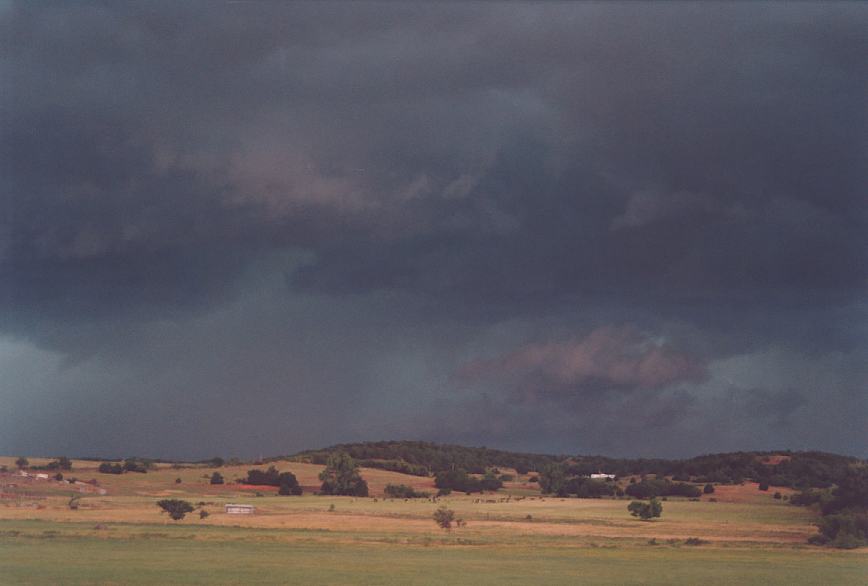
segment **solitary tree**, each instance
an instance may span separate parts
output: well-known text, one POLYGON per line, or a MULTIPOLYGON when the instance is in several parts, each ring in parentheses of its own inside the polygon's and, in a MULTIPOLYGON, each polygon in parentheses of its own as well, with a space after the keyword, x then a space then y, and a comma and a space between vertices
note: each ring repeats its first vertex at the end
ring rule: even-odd
POLYGON ((29 462, 27 458, 22 456, 17 459, 15 463, 16 463, 16 465, 19 469, 23 469, 29 466, 29 462))
POLYGON ((454 519, 454 512, 446 507, 442 507, 434 511, 433 518, 440 527, 447 530, 451 529, 451 525, 454 519))
POLYGON ((155 503, 169 514, 172 519, 177 521, 183 519, 187 513, 190 513, 194 511, 194 507, 187 501, 176 499, 164 499, 155 503))
POLYGON ((361 478, 356 462, 347 454, 343 452, 336 452, 328 457, 325 468, 318 477, 322 481, 321 492, 325 494, 335 495, 368 496, 368 487, 366 481, 361 478))
POLYGON ((213 485, 217 485, 224 484, 224 479, 222 475, 218 472, 216 470, 211 476, 210 480, 210 484, 213 485))
POLYGON ((567 481, 565 470, 563 465, 558 463, 552 463, 546 465, 539 473, 538 483, 543 493, 550 494, 548 493, 560 494, 565 490, 567 481))

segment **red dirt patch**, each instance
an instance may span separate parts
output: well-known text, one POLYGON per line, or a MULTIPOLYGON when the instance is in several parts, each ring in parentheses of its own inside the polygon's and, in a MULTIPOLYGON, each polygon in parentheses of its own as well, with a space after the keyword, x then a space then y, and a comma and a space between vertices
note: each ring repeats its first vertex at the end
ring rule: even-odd
POLYGON ((278 487, 266 485, 235 484, 237 485, 230 485, 231 487, 243 490, 250 490, 262 492, 276 492, 278 489, 278 487))
POLYGON ((788 455, 778 454, 767 456, 757 456, 758 460, 765 464, 773 466, 785 461, 789 461, 792 457, 788 455))

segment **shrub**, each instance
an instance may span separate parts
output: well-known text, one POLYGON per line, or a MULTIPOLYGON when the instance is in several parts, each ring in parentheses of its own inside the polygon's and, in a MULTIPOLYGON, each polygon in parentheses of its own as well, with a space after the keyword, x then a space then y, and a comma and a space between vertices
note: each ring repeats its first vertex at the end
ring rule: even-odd
POLYGON ((124 460, 123 467, 123 471, 142 473, 146 473, 152 465, 150 461, 136 458, 128 458, 124 460))
POLYGON ((434 511, 433 518, 437 525, 444 529, 449 530, 454 519, 454 512, 446 507, 442 507, 434 511))
POLYGON ((98 472, 106 474, 121 474, 124 472, 124 468, 121 464, 117 463, 103 462, 98 466, 98 472))
POLYGON ((182 483, 182 479, 179 477, 175 479, 175 483, 177 484, 181 484, 182 483))
POLYGON ((652 498, 649 502, 634 501, 629 504, 627 508, 632 516, 641 518, 643 520, 649 520, 655 517, 660 517, 662 513, 662 505, 656 498, 652 498))
POLYGON ((848 511, 823 517, 818 524, 819 533, 822 540, 817 542, 844 549, 850 549, 868 545, 868 514, 864 511, 848 511))
POLYGON ((481 480, 480 485, 483 490, 496 491, 503 487, 503 481, 497 477, 497 473, 493 470, 488 470, 485 474, 481 480))
POLYGON ((760 482, 758 486, 758 490, 763 491, 768 491, 769 489, 769 482, 764 480, 760 482))
POLYGON ((204 519, 208 517, 209 515, 208 511, 207 511, 203 509, 199 511, 199 515, 200 519, 204 519))
POLYGON ((780 492, 776 492, 773 494, 773 498, 778 500, 782 499, 782 495, 780 492))
POLYGON ((416 492, 413 488, 403 484, 398 485, 392 484, 388 484, 384 490, 385 495, 392 498, 426 498, 430 495, 425 492, 416 492))
MULTIPOLYGON (((435 477, 435 486, 439 489, 447 489, 464 492, 468 494, 476 492, 482 492, 484 489, 482 481, 467 474, 465 470, 461 469, 451 470, 438 472, 435 477)), ((494 478, 495 482, 498 479, 494 478)))
POLYGON ((28 467, 29 466, 29 462, 27 458, 22 456, 15 461, 16 466, 20 469, 23 469, 28 467))
POLYGON ((64 478, 62 473, 58 472, 59 473, 55 474, 54 479, 57 481, 62 481, 63 479, 64 478))
POLYGON ((210 485, 222 485, 225 481, 223 475, 216 471, 210 476, 210 485))
POLYGON ((164 499, 155 503, 162 509, 169 514, 172 519, 177 521, 183 519, 186 514, 194 511, 194 507, 187 501, 176 499, 164 499))
POLYGON ((685 540, 685 545, 693 546, 697 546, 709 543, 708 541, 698 538, 692 537, 694 538, 689 538, 685 540))
POLYGON ((705 485, 703 489, 703 493, 706 494, 713 494, 715 491, 713 484, 709 483, 705 484, 705 485))
POLYGON ((284 496, 299 496, 303 494, 303 490, 296 480, 295 484, 287 483, 281 484, 278 491, 278 494, 284 496))

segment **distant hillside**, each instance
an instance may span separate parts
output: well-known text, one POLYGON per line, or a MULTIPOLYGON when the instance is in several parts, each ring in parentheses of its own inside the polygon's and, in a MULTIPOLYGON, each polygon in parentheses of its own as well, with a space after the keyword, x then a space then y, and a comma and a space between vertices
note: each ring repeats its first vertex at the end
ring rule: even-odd
POLYGON ((415 441, 383 441, 348 444, 340 444, 323 449, 304 451, 289 458, 314 463, 324 463, 329 454, 339 451, 345 452, 361 462, 363 466, 381 468, 421 476, 428 476, 441 470, 462 469, 472 473, 483 473, 490 467, 505 467, 514 468, 521 473, 540 469, 546 465, 566 460, 568 456, 558 456, 512 452, 481 447, 471 447, 415 441))
POLYGON ((771 486, 808 487, 826 487, 831 485, 852 467, 866 467, 866 461, 855 458, 820 452, 741 452, 705 455, 687 459, 627 459, 598 456, 533 454, 492 449, 484 447, 470 447, 414 441, 383 441, 334 445, 324 449, 304 451, 288 457, 293 460, 323 464, 330 453, 341 451, 348 453, 364 466, 384 469, 422 476, 428 476, 442 470, 463 469, 471 473, 482 473, 493 467, 513 468, 522 474, 556 464, 564 466, 573 474, 581 475, 600 471, 621 476, 629 476, 650 474, 672 476, 677 479, 732 484, 746 480, 767 481, 771 486))

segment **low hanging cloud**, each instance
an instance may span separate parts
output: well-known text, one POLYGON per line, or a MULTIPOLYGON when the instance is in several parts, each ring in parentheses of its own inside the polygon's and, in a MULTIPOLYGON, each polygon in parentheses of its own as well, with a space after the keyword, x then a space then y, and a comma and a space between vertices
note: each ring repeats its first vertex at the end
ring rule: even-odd
POLYGON ((678 349, 665 341, 655 339, 630 325, 599 327, 583 338, 564 342, 534 343, 497 357, 468 363, 458 373, 458 379, 469 384, 491 382, 511 384, 524 398, 554 398, 611 389, 627 392, 638 391, 654 391, 685 383, 702 383, 708 378, 707 364, 702 360, 678 349))

